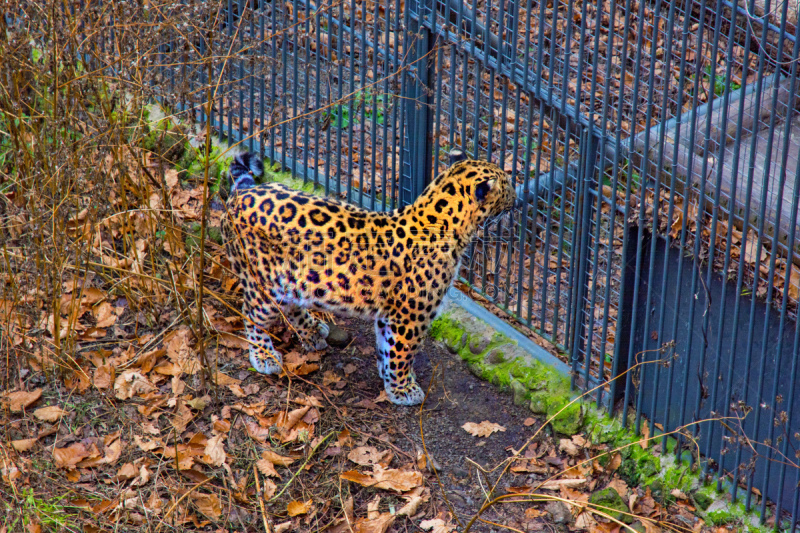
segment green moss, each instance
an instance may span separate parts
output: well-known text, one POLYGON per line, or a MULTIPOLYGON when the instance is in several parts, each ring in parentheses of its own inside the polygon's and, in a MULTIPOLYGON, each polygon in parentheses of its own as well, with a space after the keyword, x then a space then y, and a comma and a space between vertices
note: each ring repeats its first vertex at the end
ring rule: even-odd
POLYGON ((697 491, 693 496, 693 501, 698 507, 704 511, 709 507, 714 500, 713 497, 706 494, 701 491, 697 491))
POLYGON ((594 493, 589 497, 589 502, 595 505, 597 510, 607 514, 616 520, 620 520, 628 524, 632 524, 633 520, 628 507, 615 489, 609 487, 594 493))

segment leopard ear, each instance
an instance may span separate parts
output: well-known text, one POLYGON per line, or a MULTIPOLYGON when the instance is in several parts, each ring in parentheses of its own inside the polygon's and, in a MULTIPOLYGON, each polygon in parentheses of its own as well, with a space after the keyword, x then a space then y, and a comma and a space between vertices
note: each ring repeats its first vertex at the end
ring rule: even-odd
POLYGON ((491 190, 496 184, 497 179, 492 179, 478 184, 475 190, 475 194, 476 198, 479 202, 483 202, 486 198, 491 190))

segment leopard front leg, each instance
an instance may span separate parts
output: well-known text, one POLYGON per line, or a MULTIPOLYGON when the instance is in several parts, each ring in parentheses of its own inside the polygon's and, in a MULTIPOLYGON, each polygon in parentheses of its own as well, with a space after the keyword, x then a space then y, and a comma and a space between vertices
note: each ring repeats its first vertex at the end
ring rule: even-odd
POLYGON ((384 387, 388 398, 392 403, 399 405, 415 405, 421 403, 424 398, 424 393, 417 383, 413 365, 414 355, 424 333, 418 326, 416 331, 395 324, 388 320, 378 317, 375 322, 376 340, 376 348, 378 360, 378 372, 384 383, 384 387))
POLYGON ((308 310, 294 304, 290 304, 283 307, 285 317, 289 324, 300 339, 304 349, 307 351, 317 351, 327 349, 328 345, 326 341, 329 334, 329 326, 316 318, 308 312, 308 310))
POLYGON ((251 305, 246 302, 244 306, 245 316, 245 327, 249 348, 249 360, 254 369, 261 374, 276 374, 281 372, 282 366, 282 356, 274 347, 268 331, 269 327, 279 320, 280 316, 279 310, 274 306, 264 302, 259 305, 251 305))

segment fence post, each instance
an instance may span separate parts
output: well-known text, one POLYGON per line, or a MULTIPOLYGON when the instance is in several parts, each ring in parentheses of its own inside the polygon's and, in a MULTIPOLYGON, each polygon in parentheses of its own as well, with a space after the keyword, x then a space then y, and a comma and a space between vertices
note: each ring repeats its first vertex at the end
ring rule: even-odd
MULTIPOLYGON (((571 347, 572 370, 571 385, 573 389, 577 386, 578 370, 578 359, 582 352, 585 356, 584 363, 587 379, 590 362, 591 347, 585 345, 585 339, 582 335, 583 328, 586 323, 587 311, 587 306, 584 301, 589 289, 589 271, 587 267, 591 250, 590 237, 593 206, 593 200, 597 194, 597 180, 595 180, 595 167, 598 150, 601 140, 590 125, 589 129, 583 131, 582 135, 580 164, 583 168, 579 169, 577 187, 580 192, 576 205, 579 206, 575 218, 577 226, 575 230, 580 236, 578 252, 578 273, 572 288, 574 298, 572 328, 569 346, 571 347)), ((584 383, 583 387, 588 388, 589 383, 584 383)))
POLYGON ((401 198, 401 204, 410 203, 419 196, 424 188, 431 179, 433 170, 433 108, 431 104, 435 80, 433 51, 435 39, 431 31, 424 23, 424 0, 417 0, 409 4, 408 30, 410 34, 409 44, 411 48, 408 61, 410 68, 404 75, 407 79, 403 96, 409 157, 408 176, 404 170, 403 179, 410 183, 411 198, 401 198))

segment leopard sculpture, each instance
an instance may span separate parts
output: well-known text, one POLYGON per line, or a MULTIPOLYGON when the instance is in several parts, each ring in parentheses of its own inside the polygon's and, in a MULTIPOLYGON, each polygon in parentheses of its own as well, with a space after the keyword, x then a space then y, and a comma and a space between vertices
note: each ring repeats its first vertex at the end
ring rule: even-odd
POLYGON ((236 156, 230 168, 231 190, 223 223, 227 256, 244 289, 243 309, 250 362, 260 374, 280 373, 282 358, 271 342, 267 328, 281 320, 288 322, 307 350, 323 350, 330 327, 310 314, 309 310, 374 319, 377 349, 377 366, 389 401, 401 405, 419 404, 425 395, 417 383, 413 367, 414 354, 434 318, 459 267, 461 256, 482 223, 512 208, 516 195, 509 176, 495 164, 476 160, 461 161, 437 176, 414 203, 389 212, 373 212, 333 199, 302 193, 276 183, 256 184, 256 178, 263 173, 263 163, 251 153, 236 156))

